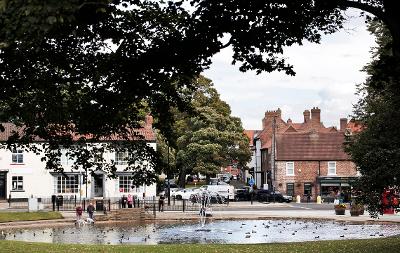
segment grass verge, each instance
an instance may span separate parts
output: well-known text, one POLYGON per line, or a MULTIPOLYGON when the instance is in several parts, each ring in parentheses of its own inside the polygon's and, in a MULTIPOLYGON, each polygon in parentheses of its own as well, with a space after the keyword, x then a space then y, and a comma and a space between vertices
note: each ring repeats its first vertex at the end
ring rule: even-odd
POLYGON ((58 212, 0 212, 0 223, 4 222, 23 221, 48 220, 55 219, 61 219, 64 217, 58 212))
POLYGON ((85 252, 148 252, 161 253, 165 252, 184 253, 210 252, 223 253, 227 252, 232 253, 246 252, 257 253, 274 253, 272 252, 286 253, 292 252, 301 253, 378 253, 399 252, 400 244, 400 236, 391 238, 355 240, 328 241, 293 243, 270 244, 233 245, 213 244, 167 244, 150 246, 138 245, 120 245, 116 246, 112 245, 82 245, 62 244, 30 243, 14 241, 0 241, 0 246, 1 252, 26 252, 28 249, 30 253, 37 252, 72 252, 76 253, 85 252))

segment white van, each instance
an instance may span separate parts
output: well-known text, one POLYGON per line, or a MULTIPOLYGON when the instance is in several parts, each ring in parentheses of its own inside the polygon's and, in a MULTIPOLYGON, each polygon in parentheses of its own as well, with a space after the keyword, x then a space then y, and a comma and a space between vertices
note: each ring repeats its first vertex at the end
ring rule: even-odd
POLYGON ((202 189, 217 193, 221 196, 227 198, 229 198, 229 200, 234 200, 234 186, 227 184, 220 184, 216 185, 204 185, 200 188, 202 189))

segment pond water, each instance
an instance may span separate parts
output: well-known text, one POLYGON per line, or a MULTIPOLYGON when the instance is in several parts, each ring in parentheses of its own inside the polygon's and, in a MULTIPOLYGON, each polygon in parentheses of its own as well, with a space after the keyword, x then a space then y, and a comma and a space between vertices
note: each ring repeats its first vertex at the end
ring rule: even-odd
POLYGON ((87 225, 79 227, 72 226, 47 228, 36 228, 2 231, 0 239, 7 240, 14 240, 34 242, 65 243, 92 244, 157 244, 180 243, 193 243, 248 244, 282 242, 295 242, 325 240, 354 239, 360 239, 384 237, 400 235, 400 226, 391 224, 352 224, 328 221, 271 220, 231 220, 227 221, 215 221, 209 222, 202 226, 198 223, 182 222, 171 224, 154 223, 148 224, 103 224, 87 225))

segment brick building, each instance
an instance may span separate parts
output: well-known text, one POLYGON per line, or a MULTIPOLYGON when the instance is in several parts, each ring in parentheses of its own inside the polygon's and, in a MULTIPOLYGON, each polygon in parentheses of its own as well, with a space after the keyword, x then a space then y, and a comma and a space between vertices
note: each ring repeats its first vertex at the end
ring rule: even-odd
POLYGON ((340 130, 335 127, 325 127, 321 120, 321 111, 318 107, 303 111, 304 122, 296 123, 289 119, 285 122, 282 118, 282 113, 280 109, 266 112, 262 122, 262 130, 258 131, 254 131, 253 144, 251 146, 253 150, 253 157, 254 177, 258 188, 278 189, 284 193, 303 196, 309 191, 314 199, 317 194, 323 194, 327 200, 331 194, 327 194, 328 190, 338 191, 343 188, 346 192, 350 184, 356 174, 355 167, 343 150, 344 135, 349 134, 353 131, 359 131, 360 126, 353 121, 349 122, 346 118, 340 118, 340 130), (286 163, 295 166, 295 169, 300 169, 303 173, 292 176, 288 176, 284 173, 286 169, 286 163), (333 171, 334 164, 338 172, 334 175, 323 172, 328 169, 328 161, 333 171), (305 152, 308 146, 308 153, 300 153, 301 149, 305 152), (300 149, 295 152, 294 148, 300 149), (288 153, 281 153, 286 150, 288 153), (297 151, 297 155, 292 157, 297 151))
POLYGON ((344 132, 320 132, 312 131, 307 133, 285 133, 276 135, 276 157, 275 161, 277 174, 276 179, 273 183, 280 192, 293 196, 300 195, 304 201, 308 195, 309 194, 314 201, 319 194, 325 201, 331 201, 340 192, 346 200, 350 199, 351 191, 351 184, 357 176, 357 172, 355 164, 351 161, 348 155, 343 151, 344 132))

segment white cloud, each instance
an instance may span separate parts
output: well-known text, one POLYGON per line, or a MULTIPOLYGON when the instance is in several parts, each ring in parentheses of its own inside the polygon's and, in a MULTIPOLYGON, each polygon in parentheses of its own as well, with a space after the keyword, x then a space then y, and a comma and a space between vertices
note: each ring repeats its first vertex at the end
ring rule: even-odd
MULTIPOLYGON (((297 75, 293 77, 277 72, 257 75, 253 72, 242 73, 238 70, 238 66, 231 66, 232 52, 229 48, 214 56, 212 66, 203 74, 213 81, 222 98, 230 105, 234 115, 241 118, 245 129, 261 129, 261 121, 265 111, 281 108, 284 120, 290 118, 295 122, 302 122, 303 118, 302 112, 317 105, 321 110, 321 119, 326 126, 339 125, 339 118, 348 116, 352 111, 352 104, 356 102, 355 85, 365 80, 365 73, 360 71, 365 64, 370 61, 370 49, 374 44, 374 39, 366 30, 363 18, 352 18, 346 25, 344 30, 334 34, 323 37, 321 44, 306 43, 302 46, 296 46, 287 48, 284 56, 288 58, 288 62, 293 64, 297 75)), ((351 16, 358 16, 356 12, 352 11, 351 16)))

